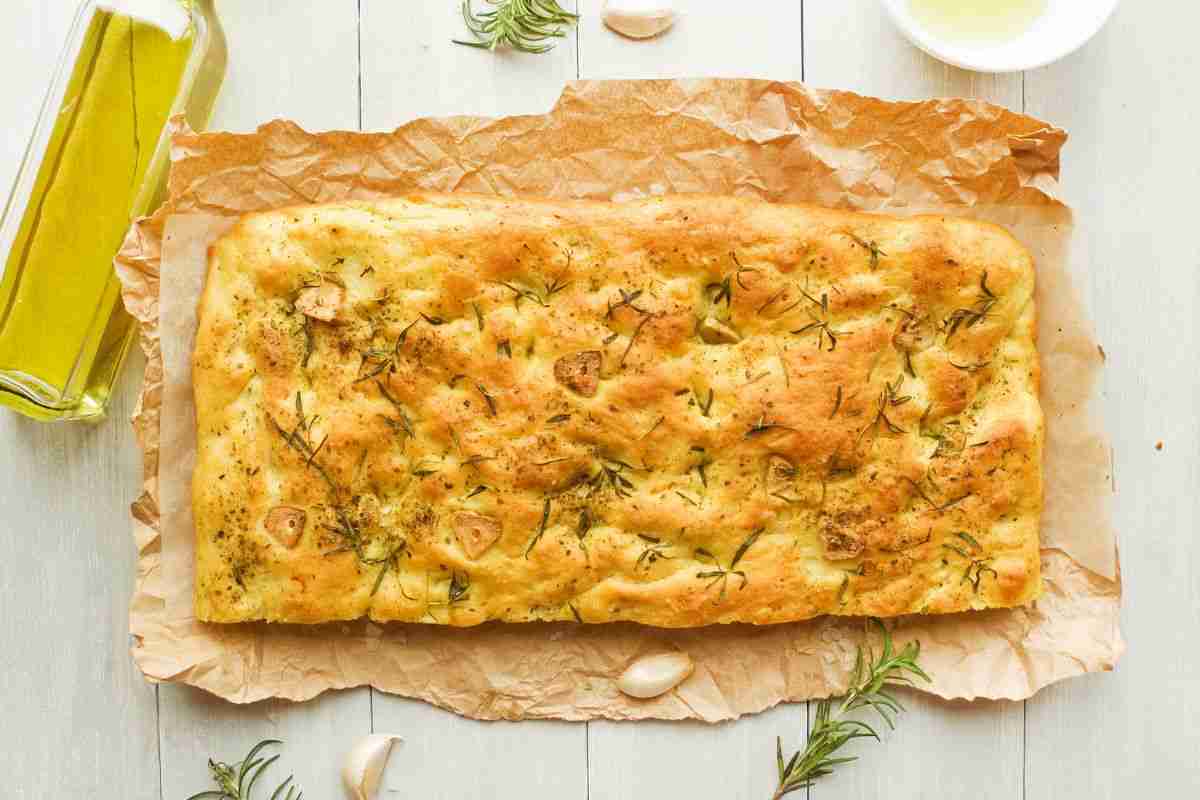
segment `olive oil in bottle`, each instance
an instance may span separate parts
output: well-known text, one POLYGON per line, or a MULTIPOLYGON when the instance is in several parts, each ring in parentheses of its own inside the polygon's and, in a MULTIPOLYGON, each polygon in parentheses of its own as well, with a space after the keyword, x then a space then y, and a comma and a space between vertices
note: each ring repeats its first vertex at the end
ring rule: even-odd
POLYGON ((0 403, 41 420, 82 419, 101 416, 136 327, 122 306, 112 260, 134 218, 150 212, 161 201, 166 175, 168 144, 163 132, 170 116, 183 113, 195 128, 206 123, 224 73, 225 45, 209 0, 165 3, 168 11, 176 15, 174 37, 163 27, 84 0, 0 224, 0 403))

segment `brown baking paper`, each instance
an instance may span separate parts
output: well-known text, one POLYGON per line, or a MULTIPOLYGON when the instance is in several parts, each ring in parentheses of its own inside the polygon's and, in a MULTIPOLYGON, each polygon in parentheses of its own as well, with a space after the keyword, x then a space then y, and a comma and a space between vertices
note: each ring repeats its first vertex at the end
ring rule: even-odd
POLYGON ((1123 648, 1118 628, 1120 581, 1112 524, 1109 447, 1098 418, 1095 382, 1102 359, 1074 286, 1086 264, 1070 249, 1072 214, 1054 198, 1063 130, 982 102, 961 100, 896 103, 794 84, 744 80, 573 82, 547 116, 420 119, 387 134, 309 133, 280 120, 249 134, 179 132, 173 141, 170 199, 157 214, 136 224, 117 259, 127 306, 140 321, 148 362, 144 392, 133 422, 145 455, 145 490, 133 507, 140 570, 131 610, 134 660, 150 680, 189 683, 238 703, 278 696, 302 701, 329 689, 367 684, 478 718, 693 718, 716 721, 844 689, 863 622, 830 617, 793 624, 666 630, 627 624, 486 624, 469 630, 417 624, 205 625, 192 617, 192 530, 188 497, 194 446, 189 359, 206 246, 240 214, 289 204, 378 197, 416 189, 617 199, 648 193, 708 192, 903 214, 930 210, 992 220, 1008 226, 1036 255, 1046 437, 1046 507, 1042 522, 1044 594, 1032 607, 894 620, 897 640, 919 639, 932 693, 949 698, 1025 698, 1052 681, 1112 667, 1123 648), (676 647, 695 658, 696 673, 675 691, 652 701, 633 700, 617 692, 613 680, 633 657, 676 647))

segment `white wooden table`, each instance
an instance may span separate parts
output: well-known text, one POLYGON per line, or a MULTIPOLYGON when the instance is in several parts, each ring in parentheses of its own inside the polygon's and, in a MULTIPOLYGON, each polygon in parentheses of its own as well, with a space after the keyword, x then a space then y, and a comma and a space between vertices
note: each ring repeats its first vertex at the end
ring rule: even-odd
MULTIPOLYGON (((918 698, 885 744, 859 747, 865 758, 811 791, 817 797, 1127 798, 1200 796, 1200 368, 1200 233, 1193 194, 1199 187, 1200 60, 1195 40, 1200 14, 1193 5, 1127 1, 1099 37, 1065 62, 1022 75, 980 76, 940 65, 903 42, 873 0, 693 0, 678 28, 651 44, 622 41, 599 25, 599 0, 576 0, 584 22, 551 55, 494 55, 451 45, 460 28, 456 0, 219 0, 232 60, 212 126, 243 131, 277 115, 311 128, 385 129, 430 113, 504 114, 546 111, 569 78, 750 76, 797 80, 895 98, 970 94, 1039 116, 1071 131, 1063 162, 1065 195, 1078 211, 1093 259, 1087 293, 1109 358, 1104 393, 1114 441, 1126 599, 1123 622, 1130 650, 1115 672, 1051 687, 1026 703, 949 704, 918 698)), ((348 742, 370 730, 401 733, 407 741, 393 756, 385 797, 495 798, 769 797, 774 784, 774 736, 794 746, 805 736, 806 708, 796 704, 722 726, 656 723, 481 723, 367 689, 333 693, 302 705, 274 701, 238 708, 188 688, 146 685, 128 657, 127 610, 135 561, 127 510, 140 482, 138 456, 128 422, 143 364, 136 356, 125 373, 109 420, 98 426, 45 426, 0 413, 0 797, 25 799, 178 800, 207 786, 206 757, 234 760, 261 737, 287 740, 277 776, 293 770, 310 798, 341 798, 337 764, 348 742)), ((29 134, 75 0, 8 0, 0 5, 0 186, 8 186, 29 134)))

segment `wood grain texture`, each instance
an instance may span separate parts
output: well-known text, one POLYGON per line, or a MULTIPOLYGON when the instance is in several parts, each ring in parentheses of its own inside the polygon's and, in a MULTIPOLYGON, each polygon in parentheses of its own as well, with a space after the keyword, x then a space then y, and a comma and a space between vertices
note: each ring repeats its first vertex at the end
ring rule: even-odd
POLYGON ((310 130, 339 129, 354 130, 359 127, 358 76, 358 13, 355 0, 217 0, 216 6, 227 40, 230 55, 227 71, 209 128, 246 132, 273 118, 287 118, 310 130))
POLYGON ((1200 385, 1195 360, 1200 338, 1195 309, 1200 298, 1200 248, 1192 196, 1200 182, 1195 121, 1200 63, 1193 40, 1200 13, 1194 5, 1173 7, 1173 14, 1155 14, 1145 4, 1125 3, 1096 39, 1062 63, 1030 73, 1026 82, 1027 111, 1066 128, 1072 136, 1064 152, 1064 189, 1091 257, 1087 293, 1107 359, 1102 391, 1115 454, 1116 516, 1125 589, 1122 625, 1130 644, 1114 674, 1090 676, 1049 688, 1028 702, 1027 797, 1031 800, 1068 797, 1123 798, 1138 794, 1200 797, 1200 672, 1195 633, 1200 627, 1200 419, 1200 385))
MULTIPOLYGON (((571 28, 550 53, 539 55, 506 51, 491 52, 452 43, 452 38, 471 38, 463 22, 458 0, 361 0, 363 129, 368 130, 392 129, 416 117, 442 115, 478 115, 489 116, 546 113, 557 99, 565 82, 577 78, 577 34, 571 28)), ((573 11, 575 0, 563 0, 562 7, 573 11)))
MULTIPOLYGON (((0 410, 0 616, 0 708, 5 722, 0 733, 0 771, 5 775, 0 795, 15 800, 122 796, 135 800, 159 798, 155 690, 144 682, 128 656, 128 605, 133 585, 135 552, 129 535, 128 504, 138 489, 140 468, 128 419, 140 379, 141 359, 134 357, 117 388, 109 418, 97 424, 46 425, 0 410)), ((24 150, 74 12, 74 2, 0 4, 0 31, 26 46, 5 48, 0 60, 6 78, 0 84, 0 184, 6 192, 24 150)))
MULTIPOLYGON (((589 723, 588 780, 591 800, 625 800, 629 798, 706 798, 768 800, 776 787, 775 736, 782 737, 785 751, 802 746, 807 734, 806 704, 789 704, 733 722, 710 725, 697 722, 644 721, 635 723, 602 721, 589 723)), ((803 791, 790 797, 804 798, 803 791)))
POLYGON ((343 797, 340 774, 342 757, 358 738, 370 732, 370 698, 367 690, 328 693, 303 705, 276 699, 243 706, 234 705, 190 686, 165 685, 161 687, 162 797, 166 800, 177 800, 213 786, 206 763, 210 757, 230 764, 239 760, 258 742, 265 739, 282 739, 284 744, 269 751, 283 754, 263 777, 255 792, 258 797, 269 797, 274 788, 292 773, 296 784, 304 790, 305 797, 332 800, 343 797))
POLYGON ((623 37, 604 26, 601 17, 603 0, 578 0, 583 18, 580 23, 580 77, 588 79, 722 77, 768 78, 778 80, 802 80, 801 46, 802 6, 800 2, 771 2, 771 13, 750 13, 744 4, 720 2, 679 3, 681 14, 675 26, 657 37, 645 40, 634 40, 623 37))
POLYGON ((381 798, 411 796, 429 800, 487 800, 518 795, 523 798, 566 800, 585 800, 588 791, 584 724, 552 721, 488 722, 466 719, 423 702, 374 692, 373 731, 401 735, 405 741, 394 750, 381 792, 381 798))

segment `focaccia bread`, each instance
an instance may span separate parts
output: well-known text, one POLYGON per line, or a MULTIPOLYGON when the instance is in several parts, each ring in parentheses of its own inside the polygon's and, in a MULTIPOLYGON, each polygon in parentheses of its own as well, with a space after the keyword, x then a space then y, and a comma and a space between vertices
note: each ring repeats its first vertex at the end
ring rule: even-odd
POLYGON ((193 485, 197 564, 195 607, 200 620, 316 622, 361 617, 467 626, 489 620, 635 621, 656 626, 695 626, 720 622, 776 623, 824 614, 892 616, 1018 605, 1038 595, 1043 425, 1039 403, 1032 258, 1008 233, 991 225, 947 217, 894 218, 725 197, 674 196, 619 203, 518 200, 466 195, 416 195, 388 200, 299 207, 248 215, 211 248, 194 357, 198 453, 193 485))

